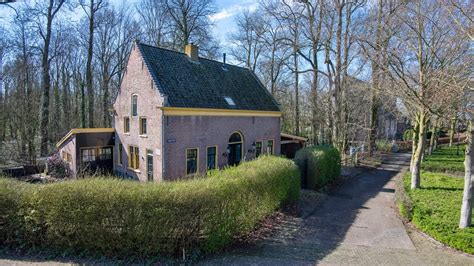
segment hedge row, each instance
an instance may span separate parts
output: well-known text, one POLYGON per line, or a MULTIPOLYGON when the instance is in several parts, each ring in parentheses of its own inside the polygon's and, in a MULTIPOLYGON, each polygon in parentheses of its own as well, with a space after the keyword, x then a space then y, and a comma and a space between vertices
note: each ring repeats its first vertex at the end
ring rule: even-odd
POLYGON ((212 251, 220 248, 232 241, 234 237, 251 231, 263 218, 271 213, 283 203, 294 201, 299 197, 299 173, 295 164, 287 159, 263 156, 259 159, 214 173, 211 177, 182 181, 154 184, 112 179, 88 179, 58 182, 53 184, 33 185, 0 178, 0 244, 52 249, 61 252, 102 255, 113 257, 124 257, 131 256, 140 257, 164 254, 180 254, 184 248, 188 253, 192 250, 212 251))
POLYGON ((298 166, 300 168, 303 187, 311 189, 317 189, 338 178, 341 172, 341 158, 338 150, 330 146, 311 146, 299 150, 295 156, 295 162, 298 166))

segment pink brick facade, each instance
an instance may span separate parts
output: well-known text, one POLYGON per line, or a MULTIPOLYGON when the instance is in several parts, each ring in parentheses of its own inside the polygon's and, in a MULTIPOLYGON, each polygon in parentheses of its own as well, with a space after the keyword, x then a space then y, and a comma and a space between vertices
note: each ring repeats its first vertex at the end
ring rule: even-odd
POLYGON ((150 75, 136 46, 135 45, 131 52, 125 74, 114 107, 116 113, 114 121, 114 125, 116 132, 114 154, 114 170, 135 179, 142 181, 147 181, 146 155, 148 150, 153 151, 153 176, 155 181, 160 181, 162 176, 162 147, 161 143, 162 135, 162 111, 158 108, 163 105, 163 100, 154 84, 150 75), (139 149, 139 169, 135 170, 128 167, 129 159, 129 146, 137 146, 139 149), (138 101, 138 116, 131 116, 131 99, 132 95, 137 95, 138 101), (147 135, 139 135, 139 117, 146 117, 147 125, 147 135), (128 134, 124 132, 124 117, 130 117, 130 129, 128 134), (119 164, 119 144, 123 145, 122 160, 122 165, 119 164))
POLYGON ((217 146, 218 167, 224 167, 227 163, 227 157, 223 154, 227 148, 229 138, 233 132, 239 131, 244 137, 243 160, 250 160, 255 158, 255 152, 251 151, 253 142, 262 141, 265 147, 268 140, 273 140, 274 154, 280 155, 280 117, 246 116, 240 116, 236 114, 231 116, 181 115, 177 116, 173 115, 167 116, 161 108, 165 105, 166 99, 160 94, 136 45, 135 44, 130 55, 126 71, 114 106, 115 114, 114 125, 115 129, 114 170, 118 174, 142 181, 147 181, 147 150, 153 153, 153 181, 173 180, 186 176, 186 148, 199 148, 198 162, 199 160, 198 172, 206 172, 206 147, 211 146, 217 146), (132 169, 128 168, 130 157, 129 146, 139 147, 139 169, 132 169), (139 133, 139 117, 147 117, 147 135, 142 137, 139 133), (138 116, 131 116, 131 95, 137 95, 138 103, 138 116), (124 117, 130 117, 130 124, 129 133, 124 132, 124 117), (119 144, 123 145, 122 158, 119 158, 119 144))
POLYGON ((244 138, 243 159, 248 160, 255 159, 255 152, 249 152, 252 148, 252 144, 257 141, 261 141, 265 143, 269 140, 274 140, 274 154, 280 155, 280 119, 277 117, 250 117, 204 116, 170 116, 165 118, 166 122, 164 127, 165 175, 166 179, 175 179, 184 176, 186 172, 186 149, 191 148, 199 148, 198 163, 199 161, 198 170, 202 172, 206 171, 206 148, 209 146, 217 146, 218 166, 221 168, 227 165, 228 159, 224 154, 228 145, 229 138, 233 132, 240 132, 244 138))

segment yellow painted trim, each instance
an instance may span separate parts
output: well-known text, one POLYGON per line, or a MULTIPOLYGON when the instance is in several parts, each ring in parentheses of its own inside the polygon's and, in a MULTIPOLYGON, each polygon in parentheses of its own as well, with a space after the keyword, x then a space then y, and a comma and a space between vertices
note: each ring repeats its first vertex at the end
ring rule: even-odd
POLYGON ((281 133, 281 137, 284 137, 294 139, 303 141, 307 141, 308 139, 303 137, 292 135, 291 134, 281 133))
POLYGON ((139 136, 146 136, 148 131, 148 124, 147 117, 145 116, 139 116, 139 136), (147 131, 144 135, 143 133, 142 120, 145 119, 146 123, 146 131, 147 131))
POLYGON ((275 154, 274 153, 275 145, 275 140, 273 139, 268 139, 267 142, 267 150, 268 148, 268 142, 271 141, 272 141, 272 148, 271 155, 275 154))
POLYGON ((112 148, 112 158, 113 156, 113 151, 114 145, 106 145, 104 146, 95 146, 81 147, 79 148, 80 152, 79 160, 81 165, 85 162, 82 161, 82 154, 83 150, 88 149, 95 149, 95 153, 96 158, 98 154, 98 149, 101 148, 112 148))
POLYGON ((259 156, 261 156, 263 153, 264 155, 263 150, 263 140, 256 140, 255 143, 256 150, 255 151, 255 158, 257 158, 257 143, 261 142, 259 143, 261 143, 261 147, 262 151, 261 149, 260 154, 259 156))
POLYGON ((124 134, 130 134, 130 117, 128 116, 124 116, 123 123, 123 130, 124 134), (128 130, 126 130, 127 123, 126 122, 127 118, 128 120, 128 130))
POLYGON ((243 134, 239 131, 235 131, 233 132, 232 132, 230 136, 231 136, 235 133, 239 134, 241 138, 241 141, 239 142, 228 142, 228 146, 230 144, 241 144, 241 157, 239 163, 239 164, 241 163, 245 156, 245 140, 243 134))
POLYGON ((134 171, 139 173, 140 169, 140 165, 139 160, 140 162, 140 156, 139 152, 140 148, 138 146, 132 145, 128 145, 128 162, 127 166, 129 170, 134 170, 134 171), (138 162, 135 166, 139 165, 138 166, 137 168, 133 168, 131 165, 131 157, 132 159, 131 152, 131 148, 135 149, 134 150, 134 156, 135 154, 136 148, 138 151, 138 162))
POLYGON ((185 174, 186 176, 191 175, 193 175, 199 173, 199 147, 194 147, 196 148, 186 148, 185 159, 185 170, 186 168, 185 174), (187 154, 188 150, 192 150, 194 149, 198 150, 197 151, 196 167, 196 171, 195 173, 187 174, 188 170, 187 165, 187 158, 188 160, 187 154))
POLYGON ((154 159, 154 153, 152 149, 146 149, 145 158, 146 158, 145 162, 146 168, 146 174, 147 182, 153 182, 154 180, 154 166, 155 168, 154 159), (152 165, 153 169, 152 174, 152 178, 151 180, 147 180, 149 179, 148 175, 149 171, 148 166, 148 156, 152 155, 152 165))
POLYGON ((72 136, 76 134, 83 133, 108 133, 115 132, 115 129, 113 128, 73 128, 75 129, 71 129, 56 145, 57 149, 58 148, 67 140, 72 136))
MULTIPOLYGON (((219 169, 218 164, 218 145, 212 145, 210 146, 206 146, 206 168, 207 172, 209 169, 207 169, 208 161, 208 148, 214 147, 216 148, 215 159, 215 169, 219 169)), ((212 168, 211 170, 213 170, 212 168)))
POLYGON ((161 107, 165 116, 234 116, 257 117, 281 117, 282 113, 279 111, 270 111, 248 110, 226 109, 197 108, 170 107, 161 107))

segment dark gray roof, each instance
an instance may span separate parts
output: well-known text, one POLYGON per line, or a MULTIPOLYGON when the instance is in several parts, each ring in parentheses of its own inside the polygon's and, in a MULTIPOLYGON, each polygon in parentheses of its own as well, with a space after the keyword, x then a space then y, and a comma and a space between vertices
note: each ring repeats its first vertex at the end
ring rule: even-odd
POLYGON ((143 44, 137 43, 139 49, 151 74, 161 93, 167 96, 167 106, 176 107, 249 110, 270 111, 279 111, 279 107, 271 95, 264 87, 252 71, 246 68, 226 64, 224 69, 222 62, 201 58, 199 58, 199 63, 192 62, 186 54, 143 44), (228 104, 224 97, 229 97, 235 102, 234 106, 228 104))

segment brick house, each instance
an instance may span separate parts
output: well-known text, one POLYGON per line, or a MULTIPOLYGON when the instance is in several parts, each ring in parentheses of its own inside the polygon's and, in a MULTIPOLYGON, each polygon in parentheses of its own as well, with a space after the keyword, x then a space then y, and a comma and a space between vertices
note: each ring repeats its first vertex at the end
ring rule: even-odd
POLYGON ((192 44, 186 46, 185 53, 176 52, 135 42, 132 48, 119 93, 114 104, 114 119, 115 137, 113 170, 116 174, 144 181, 155 181, 170 180, 230 165, 235 165, 244 160, 253 159, 263 153, 280 154, 280 121, 281 113, 277 103, 264 87, 252 71, 246 68, 231 65, 221 62, 198 57, 198 47, 192 44))

